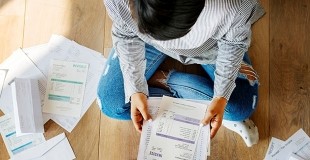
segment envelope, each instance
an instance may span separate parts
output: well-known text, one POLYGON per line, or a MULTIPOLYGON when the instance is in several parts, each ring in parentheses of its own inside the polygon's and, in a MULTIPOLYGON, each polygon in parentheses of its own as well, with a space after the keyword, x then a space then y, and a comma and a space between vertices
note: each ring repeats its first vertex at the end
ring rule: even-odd
POLYGON ((29 133, 43 133, 44 131, 42 114, 40 98, 40 93, 39 89, 38 80, 34 79, 15 78, 14 82, 11 84, 12 96, 13 100, 14 116, 15 120, 16 134, 18 136, 29 133))
POLYGON ((76 158, 68 141, 64 133, 61 134, 49 140, 34 147, 24 151, 11 157, 11 160, 57 160, 55 159, 64 160, 71 160, 76 158))

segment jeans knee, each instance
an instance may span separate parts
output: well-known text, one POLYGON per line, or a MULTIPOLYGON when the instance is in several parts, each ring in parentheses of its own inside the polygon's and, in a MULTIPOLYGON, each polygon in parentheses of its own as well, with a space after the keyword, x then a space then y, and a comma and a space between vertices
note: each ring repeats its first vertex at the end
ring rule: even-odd
POLYGON ((228 102, 228 103, 225 109, 224 116, 223 118, 226 120, 235 121, 241 121, 248 118, 253 114, 256 109, 258 98, 258 96, 256 95, 251 95, 253 96, 249 99, 244 101, 239 101, 236 103, 232 102, 228 102))
POLYGON ((102 88, 98 88, 97 97, 97 102, 102 113, 111 118, 121 120, 130 120, 130 105, 129 103, 127 104, 124 103, 124 99, 117 97, 114 96, 109 93, 109 90, 101 87, 102 88))

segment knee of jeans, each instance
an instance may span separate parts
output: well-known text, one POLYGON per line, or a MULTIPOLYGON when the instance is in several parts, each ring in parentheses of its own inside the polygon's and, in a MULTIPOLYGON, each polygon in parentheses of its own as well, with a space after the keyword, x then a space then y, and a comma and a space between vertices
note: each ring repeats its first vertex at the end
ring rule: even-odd
POLYGON ((124 103, 124 99, 118 98, 120 97, 115 97, 109 93, 109 90, 104 87, 99 87, 97 93, 97 102, 100 109, 105 115, 111 118, 122 120, 129 120, 130 118, 130 104, 126 104, 124 103))
POLYGON ((252 97, 250 100, 246 101, 240 101, 237 103, 230 103, 229 101, 225 109, 224 116, 223 118, 226 120, 235 121, 241 121, 246 119, 250 117, 256 109, 258 97, 257 95, 252 95, 252 97))

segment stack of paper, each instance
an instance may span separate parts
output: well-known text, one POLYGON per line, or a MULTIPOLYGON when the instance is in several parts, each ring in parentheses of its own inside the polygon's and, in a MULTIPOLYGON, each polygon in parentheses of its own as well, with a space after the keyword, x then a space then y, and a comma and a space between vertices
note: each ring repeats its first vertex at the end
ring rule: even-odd
POLYGON ((152 159, 198 159, 207 159, 207 157, 210 153, 210 130, 210 126, 200 127, 199 126, 200 119, 202 119, 206 110, 206 108, 209 103, 208 101, 199 101, 199 103, 191 101, 165 97, 163 99, 159 98, 154 98, 150 97, 148 101, 148 106, 149 112, 154 119, 153 122, 144 121, 140 142, 138 157, 139 160, 152 159), (195 116, 190 114, 195 113, 195 116), (161 115, 164 115, 164 119, 161 115))
POLYGON ((71 132, 96 98, 97 87, 102 73, 105 67, 106 59, 99 53, 80 45, 73 41, 69 40, 62 36, 53 35, 48 43, 28 48, 16 50, 10 57, 0 64, 0 108, 6 116, 0 117, 0 133, 3 138, 8 151, 12 159, 74 159, 75 157, 67 139, 62 135, 56 137, 46 142, 42 133, 44 130, 42 121, 47 122, 50 118, 69 132, 71 132))
POLYGON ((272 138, 267 151, 265 158, 265 160, 310 160, 310 137, 301 129, 300 129, 293 135, 288 139, 285 141, 283 141, 273 137, 272 138))
MULTIPOLYGON (((16 51, 0 65, 0 70, 7 70, 4 82, 2 94, 0 98, 0 108, 5 114, 13 112, 13 104, 11 87, 9 85, 16 77, 34 79, 38 80, 42 107, 44 106, 44 101, 46 94, 48 82, 48 77, 50 68, 49 64, 53 64, 52 60, 56 60, 86 64, 88 65, 86 78, 83 82, 84 87, 80 88, 79 93, 84 92, 83 97, 79 94, 75 99, 71 99, 72 104, 79 102, 80 107, 78 111, 74 113, 74 117, 61 115, 57 114, 43 113, 43 119, 44 123, 51 119, 69 132, 71 132, 96 98, 97 87, 102 73, 105 67, 106 59, 99 53, 78 44, 62 36, 57 35, 53 35, 48 43, 36 46, 30 48, 20 49, 16 51)), ((61 87, 64 83, 58 83, 57 87, 61 87)), ((49 98, 56 98, 52 96, 49 98)), ((54 113, 54 110, 50 112, 54 113)))

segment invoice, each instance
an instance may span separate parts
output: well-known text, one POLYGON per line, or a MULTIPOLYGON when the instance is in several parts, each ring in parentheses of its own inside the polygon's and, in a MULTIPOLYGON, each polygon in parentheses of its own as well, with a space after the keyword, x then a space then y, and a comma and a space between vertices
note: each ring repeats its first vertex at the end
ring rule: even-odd
POLYGON ((145 155, 146 155, 147 159, 172 159, 181 159, 188 160, 193 159, 197 144, 197 142, 201 128, 199 125, 200 121, 204 117, 207 105, 188 101, 187 100, 172 98, 164 96, 161 102, 158 112, 157 117, 154 119, 152 132, 149 143, 147 147, 145 155))
POLYGON ((88 64, 82 63, 65 61, 57 60, 52 60, 50 71, 48 76, 47 91, 45 97, 45 103, 43 107, 43 112, 76 117, 80 117, 83 101, 85 87, 88 69, 88 64))

